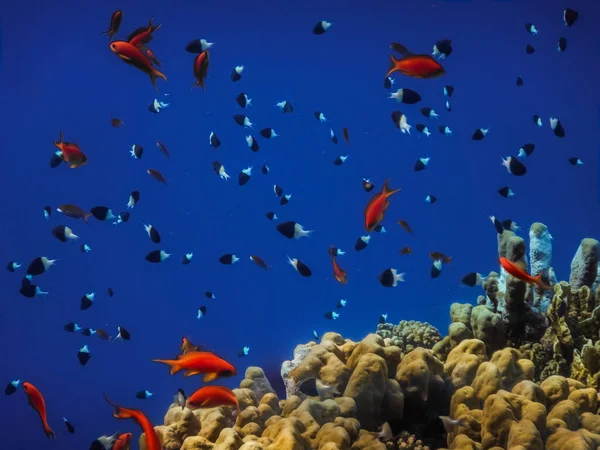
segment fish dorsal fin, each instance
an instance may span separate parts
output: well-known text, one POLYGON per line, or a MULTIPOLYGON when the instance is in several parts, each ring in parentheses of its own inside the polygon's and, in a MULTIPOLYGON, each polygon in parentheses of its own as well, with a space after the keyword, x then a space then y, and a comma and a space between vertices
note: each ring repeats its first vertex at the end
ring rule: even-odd
POLYGON ((389 45, 392 49, 398 53, 403 56, 411 55, 413 53, 407 49, 404 45, 397 43, 393 43, 389 45))
POLYGON ((148 26, 144 26, 138 28, 132 32, 127 36, 127 42, 129 42, 137 36, 148 29, 148 26))

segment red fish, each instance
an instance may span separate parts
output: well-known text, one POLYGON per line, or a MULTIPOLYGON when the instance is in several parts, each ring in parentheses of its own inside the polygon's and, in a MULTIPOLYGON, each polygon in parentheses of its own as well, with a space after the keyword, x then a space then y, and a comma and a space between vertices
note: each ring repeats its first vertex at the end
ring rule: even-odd
POLYGON ((156 84, 157 78, 161 78, 166 81, 167 77, 161 72, 153 67, 147 56, 137 47, 128 42, 122 41, 115 41, 109 44, 111 50, 124 62, 133 66, 150 76, 151 81, 155 89, 158 90, 156 84))
POLYGON ((542 282, 542 273, 535 276, 536 277, 532 276, 522 269, 516 264, 510 261, 504 257, 500 257, 500 263, 503 268, 511 275, 516 278, 529 284, 537 285, 540 289, 547 290, 553 289, 549 286, 548 286, 542 282))
POLYGON ((109 30, 106 31, 101 34, 104 35, 108 35, 111 40, 112 40, 113 36, 117 33, 121 24, 123 16, 122 10, 118 10, 113 13, 111 17, 110 26, 109 30))
POLYGON ((389 179, 387 179, 384 184, 381 192, 372 197, 365 209, 364 213, 366 230, 370 232, 374 230, 377 226, 383 220, 385 212, 389 206, 389 202, 388 198, 395 193, 401 191, 401 189, 390 190, 388 187, 389 179))
POLYGON ((86 164, 88 160, 85 154, 81 150, 77 144, 63 141, 63 133, 61 128, 60 133, 59 141, 54 141, 53 145, 61 151, 63 161, 69 164, 70 168, 77 168, 82 166, 86 164))
POLYGON ((332 260, 334 276, 337 281, 342 284, 347 284, 347 275, 346 271, 341 268, 340 267, 337 262, 334 249, 334 247, 332 246, 329 253, 330 253, 332 260))
POLYGON ((159 27, 160 29, 161 24, 153 25, 152 20, 153 22, 154 17, 152 17, 149 22, 148 26, 139 28, 133 31, 127 38, 127 42, 136 47, 141 49, 145 49, 146 44, 153 40, 153 34, 159 27))
POLYGON ((170 372, 171 375, 175 374, 182 370, 186 371, 184 376, 188 377, 193 375, 204 374, 203 381, 208 382, 212 381, 220 377, 226 377, 236 375, 236 370, 233 365, 211 352, 201 352, 189 352, 178 356, 176 360, 170 360, 154 359, 153 362, 157 362, 169 365, 171 367, 170 372))
MULTIPOLYGON (((134 419, 142 429, 145 434, 147 450, 162 450, 162 446, 154 427, 148 419, 141 411, 134 409, 129 409, 121 407, 115 404, 104 394, 105 399, 109 404, 115 408, 114 417, 118 419, 134 419)), ((119 439, 123 436, 122 434, 119 439)))
POLYGON ((445 73, 445 69, 432 56, 425 54, 413 54, 400 44, 395 43, 390 46, 404 56, 399 59, 390 54, 390 66, 386 77, 397 71, 405 75, 416 78, 433 78, 441 76, 445 73))
POLYGON ((182 344, 181 342, 180 350, 181 354, 185 354, 189 352, 199 351, 205 346, 201 345, 197 346, 192 344, 187 337, 184 336, 182 339, 182 344))
POLYGON ((132 434, 130 433, 122 433, 118 438, 113 445, 112 450, 129 450, 130 448, 132 438, 132 434))
POLYGON ((196 79, 195 83, 190 90, 198 86, 202 87, 203 91, 205 88, 204 79, 206 78, 209 65, 209 55, 208 51, 203 51, 194 58, 193 68, 193 72, 196 79))
POLYGON ((147 49, 146 48, 145 52, 148 57, 152 62, 155 66, 159 67, 162 65, 161 63, 156 57, 152 51, 153 50, 147 49))
POLYGON ((51 439, 55 439, 55 435, 53 431, 50 427, 47 422, 47 416, 45 402, 42 394, 35 386, 27 382, 22 383, 22 387, 29 400, 29 403, 38 414, 41 420, 46 436, 51 439))
POLYGON ((210 408, 224 406, 235 406, 237 410, 237 417, 240 418, 240 410, 237 398, 234 392, 229 388, 222 386, 205 386, 195 391, 189 398, 187 402, 188 408, 210 408))

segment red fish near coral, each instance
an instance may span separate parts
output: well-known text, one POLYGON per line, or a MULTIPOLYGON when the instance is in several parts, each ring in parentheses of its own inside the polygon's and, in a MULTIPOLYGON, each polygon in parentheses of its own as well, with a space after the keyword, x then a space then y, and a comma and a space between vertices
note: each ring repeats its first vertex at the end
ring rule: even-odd
POLYGON ((342 284, 347 284, 347 275, 346 271, 341 268, 340 267, 337 262, 333 245, 330 249, 330 254, 332 259, 333 269, 334 276, 337 281, 342 284))
POLYGON ((376 194, 369 202, 364 211, 366 230, 370 232, 374 230, 377 226, 383 220, 385 212, 389 206, 389 202, 388 198, 395 193, 401 191, 401 189, 390 190, 388 186, 389 180, 388 178, 383 185, 381 193, 376 194))
POLYGON ((132 434, 130 433, 122 433, 114 443, 112 449, 113 450, 129 450, 130 448, 132 438, 132 434))
POLYGON ((516 278, 529 284, 537 285, 540 289, 547 290, 552 289, 552 287, 546 285, 542 280, 542 273, 535 276, 532 276, 522 269, 516 264, 510 261, 504 257, 500 257, 500 263, 503 268, 511 275, 516 278))
POLYGON ((108 35, 111 40, 118 31, 122 21, 123 15, 122 10, 118 10, 113 13, 111 17, 110 26, 109 30, 106 31, 101 34, 103 35, 108 35))
POLYGON ((190 90, 198 86, 202 87, 203 91, 205 88, 204 79, 206 78, 209 65, 209 54, 207 50, 206 50, 194 57, 193 68, 193 72, 196 79, 195 83, 190 90))
POLYGON ((441 76, 445 73, 445 69, 432 56, 425 54, 414 54, 409 51, 401 44, 394 43, 390 46, 404 57, 398 59, 390 54, 390 66, 386 77, 397 71, 407 76, 418 78, 433 78, 441 76))
POLYGON ((239 419, 240 413, 239 403, 235 394, 230 388, 220 386, 205 386, 195 391, 189 398, 187 404, 189 408, 210 408, 224 406, 232 406, 236 407, 238 413, 237 416, 239 419))
POLYGON ((204 374, 203 381, 208 382, 212 381, 220 377, 226 377, 236 375, 236 370, 233 365, 211 352, 188 352, 178 356, 176 360, 170 360, 154 359, 153 362, 157 362, 169 365, 171 368, 170 372, 172 376, 182 370, 186 371, 184 375, 186 377, 199 374, 204 374))
POLYGON ((61 154, 61 159, 65 162, 69 164, 70 168, 77 168, 83 166, 88 162, 87 157, 81 150, 77 144, 63 141, 63 133, 60 129, 60 134, 59 141, 54 141, 53 145, 60 150, 61 154))
MULTIPOLYGON (((109 404, 115 408, 114 417, 118 419, 134 419, 142 429, 145 435, 146 441, 146 446, 147 450, 162 450, 162 446, 155 430, 152 424, 148 419, 141 411, 134 409, 129 409, 121 407, 115 404, 104 394, 105 399, 109 404)), ((121 435, 116 442, 118 442, 125 435, 121 435)))
POLYGON ((54 439, 55 435, 53 431, 50 427, 47 422, 47 416, 45 402, 42 394, 35 386, 28 382, 23 382, 22 387, 29 400, 29 403, 38 414, 41 420, 45 433, 48 438, 54 439))

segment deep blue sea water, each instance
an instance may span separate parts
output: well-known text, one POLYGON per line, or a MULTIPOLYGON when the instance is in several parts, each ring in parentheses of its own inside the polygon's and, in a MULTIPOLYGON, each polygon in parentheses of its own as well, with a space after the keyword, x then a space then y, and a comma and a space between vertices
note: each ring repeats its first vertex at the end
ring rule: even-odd
MULTIPOLYGON (((248 365, 257 365, 274 375, 296 345, 312 340, 312 332, 336 331, 355 340, 374 330, 382 312, 394 323, 403 319, 428 321, 446 333, 451 302, 475 302, 480 290, 461 286, 460 278, 468 272, 497 270, 496 236, 488 215, 516 220, 524 237, 533 221, 545 222, 554 238, 554 266, 559 279, 568 279, 570 261, 582 237, 598 237, 598 103, 600 4, 585 0, 465 1, 350 1, 166 2, 160 1, 42 2, 27 1, 3 3, 0 71, 0 174, 2 198, 0 248, 3 260, 25 263, 18 273, 0 272, 2 302, 0 383, 26 379, 42 390, 60 449, 82 449, 100 434, 133 431, 136 449, 140 431, 133 422, 116 422, 102 392, 121 404, 141 409, 159 425, 177 387, 191 392, 202 384, 198 377, 169 376, 168 369, 150 360, 175 357, 183 334, 237 364, 239 375, 224 384, 236 387, 248 365), (108 48, 108 38, 101 35, 116 9, 125 12, 119 39, 154 17, 162 25, 150 46, 161 62, 169 81, 158 80, 159 96, 169 94, 170 107, 155 116, 146 109, 156 95, 147 76, 121 62, 108 48), (423 81, 396 74, 394 88, 413 88, 424 97, 420 105, 396 105, 383 86, 391 41, 398 41, 417 53, 429 53, 437 39, 452 39, 454 52, 445 62, 446 76, 423 81), (363 211, 371 196, 362 190, 361 178, 371 178, 378 190, 386 178, 403 191, 393 197, 383 224, 388 232, 374 235, 368 248, 357 254, 353 243, 365 233, 363 211), (89 225, 55 213, 47 223, 43 206, 73 203, 87 209, 101 204, 122 212, 133 189, 142 195, 128 223, 117 226, 92 220, 89 225), (193 55, 183 49, 195 37, 215 42, 205 91, 191 88, 193 55), (28 300, 17 292, 28 261, 42 255, 59 261, 36 281, 50 295, 28 300), (78 142, 90 163, 76 170, 47 165, 62 127, 66 140, 78 142), (63 331, 69 321, 114 332, 118 324, 130 330, 132 341, 111 343, 63 331), (254 123, 260 151, 252 154, 244 141, 247 131, 235 124, 231 116, 243 112, 234 100, 241 91, 254 100, 246 113, 254 123), (512 177, 499 163, 529 141, 537 145, 523 178, 512 177), (265 217, 267 211, 316 231, 310 238, 286 241, 265 217), (66 224, 93 249, 87 255, 51 236, 53 226, 66 224), (344 287, 334 280, 327 248, 333 244, 348 252, 338 260, 350 280, 344 287), (406 273, 407 282, 394 289, 383 289, 376 277, 389 266, 406 273), (455 257, 437 280, 430 277, 430 250, 455 257), (403 110, 412 126, 411 135, 402 135, 389 119, 392 110, 403 110), (304 261, 314 273, 304 279, 287 264, 286 254, 304 261), (146 263, 144 254, 159 247, 174 255, 162 264, 146 263), (567 5, 581 14, 572 29, 564 26, 561 12, 567 5), (141 223, 151 223, 163 234, 160 247, 149 240, 141 223), (564 140, 554 136, 547 123, 555 115, 567 129, 564 140), (323 318, 342 297, 349 301, 336 322, 323 318), (96 291, 96 304, 86 312, 78 309, 82 294, 96 291), (319 19, 334 22, 328 33, 317 37, 310 31, 319 19), (232 178, 226 183, 212 172, 212 161, 221 161, 232 178), (93 359, 83 368, 75 356, 82 345, 88 344, 93 359), (275 182, 293 197, 282 208, 272 190, 275 182), (443 85, 455 86, 451 113, 444 109, 443 85), (243 188, 237 185, 237 174, 252 165, 254 176, 243 188), (424 119, 417 109, 431 105, 441 116, 439 121, 424 119), (162 171, 169 183, 162 186, 146 174, 148 167, 162 171), (233 266, 222 266, 217 259, 227 252, 242 258, 233 266), (129 149, 135 142, 146 148, 142 160, 130 159, 129 149), (281 137, 267 141, 257 135, 261 128, 273 127, 281 137), (247 66, 241 81, 232 84, 229 73, 237 65, 247 66), (282 116, 275 103, 289 99, 296 111, 282 116), (425 172, 412 171, 417 157, 432 157, 425 172), (247 259, 258 254, 272 267, 266 272, 247 259), (505 200, 495 191, 508 184, 517 196, 505 200), (421 136, 414 127, 418 122, 430 125, 432 137, 421 136), (491 129, 483 142, 470 140, 479 127, 491 129), (61 420, 64 415, 76 426, 76 435, 68 435, 61 420), (146 401, 137 400, 134 393, 147 388, 155 395, 146 401), (216 151, 207 142, 213 130, 223 145, 216 151), (414 230, 412 237, 395 224, 405 218, 414 230), (449 124, 455 135, 441 136, 435 126, 449 124), (559 36, 568 38, 567 52, 556 52, 559 36), (158 139, 170 149, 170 161, 154 145, 158 139), (196 253, 190 266, 180 264, 184 252, 196 253), (578 155, 586 164, 573 168, 566 159, 578 155), (195 311, 206 304, 208 315, 198 322, 195 311), (123 128, 110 128, 111 116, 124 120, 123 128), (331 164, 337 156, 350 155, 341 168, 331 164), (526 22, 535 23, 539 36, 525 32, 526 22), (312 114, 322 110, 329 122, 320 124, 312 114), (246 344, 251 353, 242 360, 235 355, 246 344), (332 126, 341 142, 334 146, 328 135, 332 126), (411 245, 413 254, 400 257, 398 249, 411 245), (351 145, 343 143, 342 127, 348 127, 351 145), (534 113, 543 117, 543 128, 533 125, 534 113), (439 200, 432 206, 423 200, 430 193, 439 200), (205 289, 216 293, 215 301, 203 297, 205 289), (531 56, 524 52, 529 42, 537 49, 531 56), (264 163, 272 169, 266 177, 259 172, 264 163), (524 87, 514 86, 518 74, 524 78, 524 87)), ((22 391, 0 399, 0 441, 6 449, 45 448, 49 445, 36 416, 22 391)))

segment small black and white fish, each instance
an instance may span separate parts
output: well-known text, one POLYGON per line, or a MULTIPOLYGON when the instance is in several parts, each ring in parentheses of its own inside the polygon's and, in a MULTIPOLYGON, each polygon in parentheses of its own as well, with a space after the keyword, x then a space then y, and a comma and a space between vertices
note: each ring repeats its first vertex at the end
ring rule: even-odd
POLYGON ((450 85, 446 85, 443 89, 444 96, 449 98, 450 97, 452 96, 454 91, 454 87, 450 85))
POLYGON ((380 324, 384 324, 387 323, 388 315, 387 313, 383 313, 385 314, 381 314, 379 318, 379 322, 380 324))
POLYGON ((474 133, 472 137, 472 140, 474 140, 478 141, 483 140, 489 131, 489 129, 482 128, 478 128, 474 133))
POLYGON ((515 195, 511 188, 508 186, 504 186, 501 188, 497 190, 499 191, 497 191, 502 197, 507 198, 513 197, 515 195))
POLYGON ((416 124, 415 128, 416 128, 418 132, 424 134, 428 137, 432 134, 430 132, 428 128, 428 127, 423 124, 416 124))
POLYGON ((27 298, 34 298, 34 297, 47 295, 50 293, 46 291, 42 291, 40 287, 36 285, 30 283, 25 283, 26 278, 24 278, 22 284, 21 288, 19 289, 19 293, 27 298))
POLYGON ((527 32, 533 35, 537 35, 538 34, 538 30, 537 29, 533 23, 528 23, 524 25, 527 32))
POLYGON ((517 156, 522 159, 531 155, 535 149, 535 144, 531 143, 525 143, 519 150, 519 152, 517 156))
POLYGON ((314 230, 305 230, 301 224, 291 221, 286 221, 288 222, 283 222, 277 225, 276 229, 281 234, 289 239, 295 239, 297 240, 303 237, 308 237, 314 230))
POLYGON ((324 314, 324 317, 329 320, 335 320, 339 318, 340 316, 338 313, 331 311, 324 314))
POLYGON ((435 110, 430 107, 424 107, 419 110, 424 117, 431 118, 439 118, 439 116, 435 111, 435 110))
POLYGON ((326 122, 327 120, 327 119, 322 112, 318 111, 317 110, 314 114, 315 118, 321 122, 326 122))
POLYGON ((396 287, 399 282, 405 282, 405 273, 399 273, 396 269, 390 268, 383 271, 379 276, 379 283, 385 287, 396 287))
POLYGON ((131 157, 135 159, 141 159, 143 155, 144 149, 141 145, 137 144, 133 144, 130 151, 131 157))
POLYGON ((12 381, 8 383, 5 389, 5 395, 11 395, 15 393, 21 385, 21 381, 22 380, 18 379, 12 381))
POLYGON ((49 220, 52 214, 52 208, 49 206, 45 206, 44 209, 44 216, 46 220, 49 220))
POLYGON ((97 220, 102 221, 110 221, 116 219, 115 215, 113 214, 112 210, 105 206, 97 206, 92 208, 91 208, 90 212, 97 220))
POLYGON ((368 245, 371 238, 371 237, 372 236, 368 235, 367 236, 363 236, 359 237, 355 243, 354 247, 356 251, 361 251, 367 248, 368 245))
POLYGON ((343 165, 348 157, 348 155, 343 155, 345 156, 339 156, 333 161, 333 165, 338 166, 339 166, 343 165))
POLYGON ((169 258, 172 254, 167 253, 163 250, 156 250, 149 252, 145 257, 146 261, 147 261, 151 263, 160 263, 164 261, 169 258))
POLYGON ((77 240, 80 237, 75 234, 72 231, 68 226, 60 225, 55 227, 52 231, 52 233, 59 241, 64 242, 77 240))
POLYGON ((434 261, 431 268, 430 273, 431 278, 437 278, 441 274, 442 268, 442 261, 443 260, 439 259, 434 261))
POLYGON ((435 203, 437 201, 437 197, 435 197, 435 196, 430 194, 426 196, 425 201, 431 204, 435 203))
POLYGON ((199 54, 211 48, 215 44, 210 42, 205 39, 196 39, 191 41, 187 44, 185 49, 190 53, 199 54))
POLYGON ((440 40, 436 42, 433 48, 432 56, 436 57, 439 59, 444 59, 450 56, 453 50, 452 45, 452 41, 447 39, 443 39, 445 40, 440 40))
POLYGON ((538 127, 542 127, 543 123, 542 124, 542 120, 540 116, 536 114, 536 115, 533 116, 533 120, 534 124, 538 126, 538 127))
POLYGON ((191 263, 192 260, 194 255, 192 251, 191 253, 186 253, 182 258, 182 263, 183 265, 187 265, 191 263))
POLYGON ((372 230, 375 232, 381 233, 385 233, 388 231, 380 224, 379 224, 372 230))
POLYGON ((448 136, 448 135, 452 135, 452 130, 446 125, 441 125, 437 127, 439 128, 438 129, 441 134, 448 136))
POLYGON ((505 230, 511 231, 515 232, 521 228, 511 219, 506 219, 501 222, 505 230))
POLYGON ((260 148, 258 143, 255 138, 251 135, 247 135, 245 138, 247 144, 250 149, 254 152, 258 152, 260 148))
POLYGON ((67 430, 70 434, 74 434, 75 433, 75 429, 73 425, 64 417, 63 416, 63 420, 67 429, 67 430))
POLYGON ((271 139, 279 136, 273 128, 264 128, 260 130, 259 134, 263 137, 267 139, 271 139))
POLYGON ((53 154, 50 161, 50 167, 53 168, 57 168, 63 161, 62 151, 59 150, 54 153, 53 154))
POLYGON ((384 80, 384 88, 389 90, 390 89, 391 89, 395 81, 394 79, 388 76, 384 80))
POLYGON ((566 51, 567 45, 567 39, 564 37, 560 37, 558 41, 557 50, 558 52, 562 52, 566 51))
POLYGON ((317 330, 313 330, 313 338, 317 341, 319 340, 319 336, 317 332, 315 331, 317 330))
POLYGON ((130 213, 126 211, 119 213, 115 222, 113 222, 113 225, 117 225, 119 224, 128 222, 128 221, 130 217, 130 213))
POLYGON ((219 258, 219 262, 222 264, 226 265, 230 265, 234 264, 239 261, 239 259, 236 255, 232 254, 225 254, 219 258))
POLYGON ((280 205, 283 206, 289 203, 289 201, 291 198, 292 194, 286 194, 282 196, 280 200, 280 205))
POLYGON ((74 333, 77 332, 81 332, 83 329, 78 324, 73 322, 69 322, 63 326, 63 329, 68 332, 74 333))
POLYGON ((524 83, 522 77, 520 76, 518 76, 516 80, 516 86, 523 86, 524 83))
POLYGON ((245 185, 251 178, 252 174, 252 166, 242 170, 238 176, 238 184, 241 186, 245 185))
POLYGON ((326 385, 319 379, 310 377, 297 383, 296 386, 298 390, 307 396, 312 397, 318 397, 322 401, 329 399, 333 399, 336 395, 341 396, 342 394, 339 390, 339 382, 332 385, 326 385))
POLYGON ((161 237, 158 231, 153 225, 149 225, 143 224, 144 228, 152 242, 158 244, 161 242, 161 237))
POLYGON ((281 197, 283 194, 283 190, 279 185, 275 184, 273 187, 274 192, 277 197, 281 197))
POLYGON ((569 163, 574 166, 579 166, 584 164, 582 160, 580 158, 576 157, 573 157, 568 159, 569 163))
POLYGON ((501 235, 502 233, 503 235, 504 228, 502 224, 496 217, 492 215, 493 216, 489 216, 490 221, 492 222, 495 228, 497 233, 501 235))
POLYGON ((245 68, 244 64, 239 66, 236 66, 232 71, 230 77, 231 81, 236 82, 240 80, 243 72, 245 68))
POLYGON ((415 162, 414 169, 415 172, 421 171, 425 169, 428 165, 431 158, 429 157, 425 157, 427 158, 420 158, 415 162))
POLYGON ((245 108, 252 105, 252 99, 248 97, 245 93, 241 92, 236 98, 236 101, 240 107, 245 108))
POLYGON ((267 175, 269 174, 270 170, 269 166, 265 165, 263 165, 261 169, 262 174, 267 175))
POLYGON ((248 128, 252 128, 253 124, 248 117, 242 114, 238 114, 233 116, 234 121, 239 125, 248 128))
POLYGON ((422 97, 415 91, 411 89, 405 88, 400 88, 394 93, 390 93, 389 99, 395 99, 397 102, 407 104, 415 104, 422 100, 422 97))
POLYGON ((400 129, 403 134, 410 134, 410 130, 412 126, 408 124, 406 115, 400 111, 393 111, 391 114, 391 118, 396 128, 400 129))
POLYGON ((11 261, 7 264, 7 270, 10 272, 14 272, 22 266, 22 264, 17 262, 11 261))
POLYGON ((517 176, 522 176, 526 174, 527 170, 523 163, 522 163, 515 157, 509 157, 505 158, 507 159, 502 158, 502 166, 506 167, 507 171, 511 174, 517 176))
POLYGON ((84 253, 87 253, 91 251, 91 248, 86 244, 82 244, 80 247, 80 251, 84 253))
POLYGON ((216 299, 216 297, 213 292, 207 291, 204 292, 205 297, 209 298, 210 299, 216 299))
POLYGON ((338 139, 333 129, 330 129, 330 136, 333 143, 337 145, 338 143, 338 139))
POLYGON ((229 176, 226 171, 224 166, 218 161, 214 161, 212 164, 213 167, 213 171, 222 179, 226 181, 230 178, 230 174, 229 176))
POLYGON ((561 122, 556 118, 550 118, 549 120, 550 126, 556 136, 561 138, 565 137, 565 130, 561 122))
POLYGON ((187 401, 187 397, 184 391, 180 387, 174 397, 174 403, 179 406, 181 406, 182 410, 186 407, 187 401))
POLYGON ((86 344, 83 347, 79 349, 78 354, 77 356, 79 361, 82 366, 85 366, 91 358, 91 354, 86 344))
POLYGON ((264 215, 270 220, 273 221, 278 219, 277 215, 273 212, 269 212, 264 215))
POLYGON ((527 54, 533 54, 535 52, 535 48, 530 44, 527 44, 525 49, 527 54))
POLYGON ((151 113, 156 114, 160 113, 161 110, 168 107, 169 103, 159 101, 156 97, 149 106, 148 109, 151 113))
POLYGON ((369 192, 373 190, 374 188, 374 184, 368 179, 363 178, 362 180, 362 184, 363 188, 366 192, 369 192))
POLYGON ((449 100, 446 100, 445 105, 447 111, 449 112, 453 111, 452 110, 451 104, 449 100))
POLYGON ((56 260, 51 260, 46 257, 42 256, 41 257, 37 257, 32 260, 28 267, 26 271, 27 275, 37 276, 44 273, 51 267, 56 263, 56 260))
POLYGON ((343 255, 347 252, 345 252, 338 248, 334 247, 330 247, 328 250, 328 253, 329 255, 334 257, 343 255))
POLYGON ((111 450, 117 441, 119 437, 120 433, 117 432, 111 436, 107 435, 100 436, 95 440, 92 443, 89 450, 111 450))
POLYGON ((209 144, 215 149, 219 148, 221 146, 221 142, 217 135, 212 131, 211 132, 209 136, 209 144))
POLYGON ((82 329, 81 330, 81 334, 87 337, 90 337, 95 335, 97 331, 91 328, 84 328, 82 329))
POLYGON ((249 346, 245 346, 237 352, 237 356, 240 357, 244 357, 248 356, 250 349, 250 347, 249 346))
POLYGON ((325 33, 332 25, 332 23, 327 21, 319 21, 313 28, 313 34, 320 35, 325 33))
POLYGON ((114 296, 114 292, 112 288, 110 287, 108 287, 107 292, 108 296, 112 298, 114 296))
POLYGON ((285 100, 281 102, 279 102, 275 105, 283 112, 281 113, 289 113, 293 112, 294 109, 290 101, 285 100))
POLYGON ((291 258, 287 255, 288 261, 288 262, 298 273, 304 277, 309 277, 313 274, 312 273, 311 269, 305 264, 303 262, 296 258, 291 258))
POLYGON ((576 11, 572 9, 568 8, 566 8, 563 13, 563 19, 565 23, 566 26, 571 27, 579 17, 579 13, 576 11))
POLYGON ((80 309, 82 310, 86 310, 90 308, 92 306, 95 299, 95 292, 91 292, 93 293, 88 293, 82 296, 80 302, 80 309))
POLYGON ((117 326, 118 333, 116 337, 112 340, 115 341, 119 340, 122 341, 129 341, 130 339, 130 335, 129 331, 122 327, 121 326, 117 326))
POLYGON ((464 276, 461 280, 462 283, 468 286, 473 287, 477 286, 478 285, 482 285, 485 280, 487 280, 487 278, 480 274, 475 272, 473 272, 464 276))
POLYGON ((340 299, 337 304, 336 307, 337 308, 344 308, 347 304, 347 300, 345 299, 340 299))
POLYGON ((136 393, 136 398, 139 399, 146 399, 152 396, 153 394, 153 393, 147 390, 143 390, 136 393))
POLYGON ((127 202, 127 207, 128 209, 132 209, 136 206, 140 199, 140 195, 139 191, 132 191, 129 197, 128 204, 127 202))

